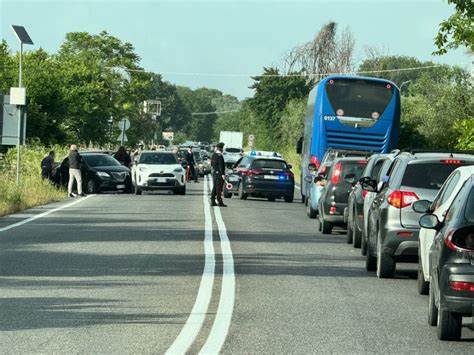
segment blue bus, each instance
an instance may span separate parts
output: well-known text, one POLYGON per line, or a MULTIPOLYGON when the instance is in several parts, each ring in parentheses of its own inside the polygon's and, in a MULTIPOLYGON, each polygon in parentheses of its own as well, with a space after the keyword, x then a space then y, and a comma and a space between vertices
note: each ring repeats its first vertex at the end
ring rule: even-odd
POLYGON ((400 96, 398 87, 392 82, 384 79, 352 76, 330 76, 321 80, 311 91, 309 95, 305 121, 304 134, 298 145, 298 153, 302 154, 302 168, 301 185, 303 200, 304 201, 307 188, 303 178, 309 174, 308 165, 313 162, 318 168, 324 155, 328 149, 358 150, 376 153, 388 153, 396 147, 400 122, 400 96))

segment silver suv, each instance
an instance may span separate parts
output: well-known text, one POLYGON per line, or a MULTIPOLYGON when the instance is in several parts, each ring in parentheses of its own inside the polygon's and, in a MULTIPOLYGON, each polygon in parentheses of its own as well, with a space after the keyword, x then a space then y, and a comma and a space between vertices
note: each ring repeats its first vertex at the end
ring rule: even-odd
POLYGON ((416 262, 418 257, 418 233, 420 228, 418 222, 421 215, 409 207, 414 202, 421 199, 433 200, 443 183, 453 170, 462 165, 472 165, 474 161, 474 155, 457 153, 423 152, 412 151, 398 154, 391 165, 383 181, 368 180, 362 183, 363 188, 377 193, 368 211, 368 221, 366 270, 377 271, 377 276, 381 278, 390 278, 394 276, 397 261, 416 262))

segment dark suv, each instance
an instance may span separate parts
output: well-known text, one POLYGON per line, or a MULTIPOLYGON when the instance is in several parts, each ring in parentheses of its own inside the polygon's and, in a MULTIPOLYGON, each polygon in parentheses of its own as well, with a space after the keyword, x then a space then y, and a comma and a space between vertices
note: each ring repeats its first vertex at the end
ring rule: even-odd
POLYGON ((414 202, 421 199, 433 200, 441 186, 454 169, 463 165, 472 165, 474 161, 474 155, 433 152, 421 152, 411 151, 398 154, 391 165, 384 182, 378 183, 374 180, 368 180, 362 183, 364 189, 377 192, 368 212, 368 224, 366 269, 370 271, 377 270, 377 276, 381 278, 389 278, 394 276, 397 261, 417 262, 418 258, 418 239, 420 214, 408 207, 414 202))
POLYGON ((238 195, 240 199, 245 199, 249 196, 258 197, 265 197, 272 202, 277 198, 283 197, 286 202, 292 202, 294 194, 294 175, 291 171, 291 165, 286 163, 283 159, 271 157, 253 156, 244 156, 236 162, 232 169, 228 174, 227 181, 232 184, 232 188, 224 187, 224 197, 229 198, 234 194, 238 195))
POLYGON ((347 157, 345 158, 336 158, 329 170, 327 183, 321 194, 318 207, 319 215, 319 226, 321 231, 325 234, 330 234, 334 226, 345 226, 344 216, 344 212, 347 206, 348 198, 352 188, 352 184, 360 178, 367 164, 367 159, 364 157, 347 157))

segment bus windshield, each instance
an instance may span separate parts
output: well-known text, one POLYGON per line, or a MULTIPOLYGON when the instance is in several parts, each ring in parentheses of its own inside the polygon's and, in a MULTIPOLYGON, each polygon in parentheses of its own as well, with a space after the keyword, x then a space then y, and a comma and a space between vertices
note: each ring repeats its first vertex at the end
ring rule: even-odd
POLYGON ((360 126, 370 127, 380 118, 391 100, 394 88, 389 84, 382 82, 371 80, 331 79, 326 84, 326 91, 329 101, 341 123, 345 123, 358 122, 360 126))

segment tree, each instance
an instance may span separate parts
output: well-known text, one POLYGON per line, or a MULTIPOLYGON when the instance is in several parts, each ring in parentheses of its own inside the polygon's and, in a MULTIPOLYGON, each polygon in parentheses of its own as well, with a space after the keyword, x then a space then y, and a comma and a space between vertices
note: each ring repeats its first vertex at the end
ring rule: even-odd
POLYGON ((286 73, 293 72, 306 72, 310 74, 317 74, 309 77, 313 79, 320 79, 324 73, 344 73, 352 71, 353 67, 353 52, 355 41, 348 26, 338 37, 337 30, 337 24, 334 22, 329 22, 322 27, 320 31, 316 34, 313 40, 302 45, 294 47, 287 55, 284 61, 284 70, 286 73))
POLYGON ((474 2, 471 0, 448 0, 448 3, 455 5, 455 13, 446 20, 440 23, 439 30, 435 38, 435 44, 438 49, 434 54, 441 55, 446 53, 450 49, 454 49, 460 46, 465 46, 472 52, 474 52, 474 2))

